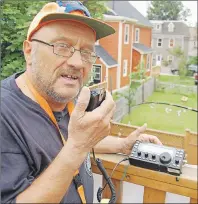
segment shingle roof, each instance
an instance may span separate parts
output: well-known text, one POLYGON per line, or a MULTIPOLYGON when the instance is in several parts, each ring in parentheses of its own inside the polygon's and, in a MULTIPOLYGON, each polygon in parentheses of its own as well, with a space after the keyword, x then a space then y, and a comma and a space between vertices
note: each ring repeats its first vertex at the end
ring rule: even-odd
POLYGON ((133 43, 133 48, 138 50, 139 51, 143 52, 144 53, 149 53, 153 52, 153 48, 152 50, 151 48, 139 43, 133 43))
POLYGON ((95 45, 95 50, 97 55, 102 58, 103 61, 109 66, 117 65, 119 63, 114 59, 113 58, 103 47, 99 45, 95 45))
POLYGON ((138 22, 136 23, 142 24, 146 26, 152 27, 152 25, 147 18, 143 16, 140 12, 127 1, 108 1, 107 4, 108 7, 114 11, 115 11, 117 15, 126 17, 131 18, 138 20, 138 22))
MULTIPOLYGON (((153 29, 153 33, 157 33, 167 34, 172 35, 170 34, 182 35, 189 36, 190 35, 188 26, 185 22, 177 21, 179 22, 174 21, 171 23, 173 23, 175 27, 174 26, 174 30, 173 32, 169 32, 168 29, 168 25, 172 22, 170 21, 163 21, 160 23, 158 24, 162 24, 162 27, 161 32, 157 31, 157 32, 153 29)), ((153 21, 155 20, 151 21, 152 24, 158 23, 158 21, 153 21)))

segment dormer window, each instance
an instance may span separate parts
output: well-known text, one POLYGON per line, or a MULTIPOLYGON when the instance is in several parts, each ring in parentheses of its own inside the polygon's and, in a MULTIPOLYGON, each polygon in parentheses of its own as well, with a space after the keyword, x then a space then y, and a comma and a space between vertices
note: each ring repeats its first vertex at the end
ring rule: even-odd
POLYGON ((174 27, 175 27, 173 23, 171 22, 170 24, 169 22, 168 29, 169 32, 173 32, 174 31, 174 27))
POLYGON ((160 24, 156 24, 156 30, 160 30, 161 29, 161 25, 160 24))

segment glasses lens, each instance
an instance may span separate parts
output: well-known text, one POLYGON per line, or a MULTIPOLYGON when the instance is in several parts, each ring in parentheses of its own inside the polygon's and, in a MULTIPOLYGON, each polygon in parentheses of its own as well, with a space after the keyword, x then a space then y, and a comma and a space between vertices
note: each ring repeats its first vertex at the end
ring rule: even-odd
POLYGON ((96 54, 93 52, 81 51, 82 60, 83 60, 90 63, 95 63, 97 55, 96 57, 96 54))
POLYGON ((72 52, 71 47, 67 46, 69 45, 63 44, 57 44, 55 45, 54 46, 54 53, 58 55, 67 57, 71 56, 72 52))

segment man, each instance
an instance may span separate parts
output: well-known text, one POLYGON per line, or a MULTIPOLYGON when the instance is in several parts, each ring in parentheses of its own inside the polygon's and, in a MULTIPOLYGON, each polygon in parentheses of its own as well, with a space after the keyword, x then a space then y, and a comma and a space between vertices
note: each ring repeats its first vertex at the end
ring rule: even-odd
POLYGON ((105 153, 123 153, 128 154, 137 138, 143 141, 147 141, 162 144, 156 137, 148 135, 140 135, 145 131, 146 126, 141 127, 124 139, 120 139, 108 136, 110 125, 110 121, 113 115, 115 108, 115 104, 110 94, 107 92, 106 98, 100 106, 91 112, 85 112, 90 96, 90 92, 87 87, 83 87, 83 83, 87 78, 92 65, 96 61, 96 56, 94 50, 94 45, 96 40, 114 33, 114 29, 108 25, 100 21, 95 20, 91 18, 89 12, 81 3, 77 2, 59 3, 50 3, 46 4, 33 20, 28 31, 27 38, 24 42, 23 49, 26 62, 26 72, 18 73, 2 81, 1 99, 2 117, 2 130, 1 134, 2 150, 2 171, 1 177, 2 203, 79 203, 84 202, 93 203, 93 179, 90 167, 87 165, 89 161, 89 153, 93 147, 96 152, 105 153), (75 107, 72 112, 68 113, 72 101, 76 98, 79 93, 75 107), (76 174, 81 180, 80 186, 76 178, 76 174))

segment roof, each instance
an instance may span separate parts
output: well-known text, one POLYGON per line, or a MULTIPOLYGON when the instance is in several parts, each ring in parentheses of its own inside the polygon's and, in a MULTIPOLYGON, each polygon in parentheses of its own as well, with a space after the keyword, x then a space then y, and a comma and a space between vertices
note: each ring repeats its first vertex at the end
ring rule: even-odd
POLYGON ((118 65, 118 62, 114 59, 113 58, 103 47, 99 45, 95 45, 95 49, 96 53, 104 62, 108 67, 112 67, 113 66, 118 65))
POLYGON ((139 43, 133 43, 133 48, 142 54, 151 53, 153 52, 153 48, 152 50, 151 48, 139 43))
POLYGON ((161 31, 155 31, 157 30, 153 29, 153 34, 158 33, 166 34, 170 35, 174 34, 177 35, 181 35, 188 36, 190 35, 189 31, 189 27, 188 26, 185 22, 181 21, 156 21, 152 20, 151 23, 154 24, 161 24, 162 26, 162 27, 161 31), (168 25, 171 23, 175 24, 174 25, 174 30, 173 32, 169 32, 168 29, 168 25))
MULTIPOLYGON (((135 19, 137 20, 137 24, 140 24, 145 26, 152 27, 152 25, 147 18, 143 16, 140 12, 127 1, 108 1, 106 4, 109 8, 113 10, 117 15, 126 17, 135 19)), ((110 11, 109 12, 112 16, 112 12, 110 11)), ((106 14, 108 14, 107 12, 106 14)))

